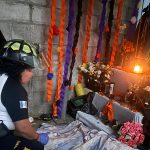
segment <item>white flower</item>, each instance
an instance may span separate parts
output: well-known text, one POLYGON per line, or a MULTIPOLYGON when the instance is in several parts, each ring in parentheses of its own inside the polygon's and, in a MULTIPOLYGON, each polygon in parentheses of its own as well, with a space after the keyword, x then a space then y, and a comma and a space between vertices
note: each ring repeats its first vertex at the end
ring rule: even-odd
POLYGON ((102 69, 106 68, 105 67, 105 65, 101 65, 102 69))
POLYGON ((150 86, 145 86, 147 87, 143 88, 145 90, 149 92, 150 92, 150 86))
POLYGON ((145 105, 149 105, 149 103, 147 102, 145 102, 145 105))
POLYGON ((108 80, 103 81, 106 83, 108 83, 108 80))
POLYGON ((101 73, 101 71, 99 70, 97 72, 99 76, 101 73))
POLYGON ((100 75, 97 75, 97 78, 100 78, 100 75))

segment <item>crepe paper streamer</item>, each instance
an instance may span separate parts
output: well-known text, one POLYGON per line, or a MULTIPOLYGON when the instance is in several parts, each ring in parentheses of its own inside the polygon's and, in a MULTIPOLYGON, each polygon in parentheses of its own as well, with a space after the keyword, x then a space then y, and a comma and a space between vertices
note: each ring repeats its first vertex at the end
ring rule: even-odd
POLYGON ((134 33, 135 35, 136 27, 137 20, 139 9, 139 7, 138 7, 141 0, 136 0, 134 10, 132 14, 132 18, 131 18, 128 30, 126 38, 127 40, 132 41, 133 39, 134 33))
MULTIPOLYGON (((67 29, 68 33, 68 41, 66 51, 64 66, 63 81, 61 88, 60 97, 60 99, 57 109, 59 113, 57 114, 61 114, 61 113, 63 102, 65 95, 65 91, 67 83, 65 82, 67 82, 68 70, 70 59, 71 55, 71 51, 73 42, 73 35, 74 29, 75 13, 75 0, 69 0, 69 10, 68 25, 67 29)), ((60 115, 59 117, 61 117, 60 115)))
POLYGON ((108 121, 112 122, 114 120, 114 116, 113 103, 112 105, 113 100, 111 100, 107 102, 102 111, 103 116, 105 116, 108 120, 108 121))
POLYGON ((102 44, 102 36, 104 29, 105 25, 105 21, 106 9, 107 0, 102 0, 103 8, 102 7, 102 12, 99 25, 99 37, 97 45, 97 50, 95 60, 95 62, 98 62, 100 59, 101 58, 96 56, 101 56, 102 52, 102 46, 101 48, 102 44))
POLYGON ((56 105, 60 99, 60 93, 62 82, 62 68, 64 53, 64 28, 65 24, 66 8, 66 0, 61 0, 61 4, 60 19, 60 31, 59 35, 60 37, 59 41, 58 54, 58 65, 57 80, 57 86, 56 91, 55 100, 53 104, 53 116, 56 117, 57 117, 58 113, 60 117, 61 113, 59 110, 57 113, 57 105, 56 105))
POLYGON ((110 60, 110 65, 112 66, 113 65, 115 56, 118 43, 119 33, 120 28, 120 24, 122 13, 124 0, 118 0, 118 8, 117 15, 116 26, 113 42, 113 46, 112 44, 113 48, 112 46, 112 52, 110 60))
POLYGON ((78 41, 80 26, 80 22, 82 14, 82 0, 78 0, 78 10, 76 18, 76 22, 75 31, 74 39, 72 49, 72 54, 73 52, 72 57, 72 59, 70 67, 70 71, 69 80, 68 82, 70 87, 72 79, 73 70, 76 59, 76 48, 78 41))
POLYGON ((77 96, 81 96, 85 94, 83 85, 81 83, 77 83, 75 86, 75 91, 77 96))
MULTIPOLYGON (((94 0, 89 0, 88 7, 88 14, 86 20, 86 29, 85 38, 83 50, 82 56, 83 54, 82 58, 82 62, 84 63, 87 63, 87 58, 88 44, 90 39, 90 35, 91 23, 92 12, 93 10, 94 0)), ((82 81, 82 75, 80 72, 78 75, 78 83, 81 83, 82 81)))
MULTIPOLYGON (((60 96, 60 92, 62 81, 61 83, 62 73, 62 66, 61 68, 60 64, 63 65, 59 62, 58 66, 58 70, 57 83, 57 87, 56 91, 55 100, 53 103, 53 117, 58 117, 58 113, 57 108, 59 102, 60 96)), ((64 53, 61 49, 61 51, 58 51, 58 59, 62 62, 63 61, 63 57, 64 53)))
POLYGON ((94 0, 89 0, 88 7, 88 15, 86 19, 86 28, 85 39, 83 51, 83 63, 87 63, 87 58, 88 44, 90 39, 90 35, 91 23, 92 12, 93 10, 94 0))
MULTIPOLYGON (((48 70, 48 74, 51 73, 52 73, 52 44, 53 30, 53 26, 55 25, 56 19, 56 0, 52 0, 51 9, 51 21, 49 29, 48 38, 48 57, 50 65, 49 66, 48 70)), ((50 102, 52 95, 52 80, 47 80, 47 98, 48 102, 50 102)))
POLYGON ((113 14, 114 10, 114 6, 115 0, 111 0, 109 3, 109 8, 110 12, 109 10, 108 24, 106 27, 106 31, 105 46, 105 63, 108 63, 110 58, 110 44, 111 34, 113 21, 114 17, 113 14))
POLYGON ((59 30, 57 26, 55 24, 53 27, 53 35, 58 36, 59 34, 59 30))

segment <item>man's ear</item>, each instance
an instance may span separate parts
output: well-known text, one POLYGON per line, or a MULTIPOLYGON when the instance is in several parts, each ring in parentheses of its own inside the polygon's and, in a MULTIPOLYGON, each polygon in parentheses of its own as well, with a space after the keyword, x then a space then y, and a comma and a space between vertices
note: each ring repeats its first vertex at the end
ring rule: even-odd
POLYGON ((6 40, 2 32, 1 31, 0 29, 0 49, 5 45, 7 41, 6 40))

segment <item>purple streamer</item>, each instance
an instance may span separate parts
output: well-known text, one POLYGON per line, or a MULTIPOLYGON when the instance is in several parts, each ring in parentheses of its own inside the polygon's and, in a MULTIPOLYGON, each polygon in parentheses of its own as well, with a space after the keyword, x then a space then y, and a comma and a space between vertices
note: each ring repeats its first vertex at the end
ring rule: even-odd
POLYGON ((97 50, 95 58, 95 62, 98 62, 99 60, 99 58, 97 58, 97 54, 101 54, 101 48, 102 36, 103 30, 104 32, 105 22, 106 8, 106 6, 107 0, 102 0, 103 7, 100 21, 99 26, 99 37, 97 46, 97 50))
MULTIPOLYGON (((134 24, 130 23, 132 22, 130 21, 129 29, 128 30, 126 38, 127 40, 132 41, 133 39, 134 34, 136 29, 136 23, 134 24)), ((137 9, 137 6, 140 1, 141 0, 136 0, 134 10, 132 14, 132 17, 135 16, 137 20, 139 9, 138 7, 137 9)))
POLYGON ((75 5, 75 0, 69 0, 69 17, 67 31, 68 29, 68 41, 66 51, 65 59, 64 68, 63 81, 60 94, 60 99, 57 109, 58 116, 59 118, 61 117, 61 113, 62 109, 63 101, 65 94, 65 90, 66 88, 65 83, 67 79, 68 72, 68 68, 70 60, 71 53, 73 41, 73 36, 74 26, 75 14, 75 10, 74 3, 75 5))

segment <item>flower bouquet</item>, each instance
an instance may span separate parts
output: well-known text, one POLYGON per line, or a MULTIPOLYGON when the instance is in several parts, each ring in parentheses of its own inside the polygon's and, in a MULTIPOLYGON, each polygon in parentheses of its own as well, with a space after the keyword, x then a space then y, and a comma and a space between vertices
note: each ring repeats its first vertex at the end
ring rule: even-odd
POLYGON ((86 64, 79 65, 79 71, 83 74, 85 82, 85 85, 92 90, 96 92, 98 92, 103 89, 106 84, 110 82, 111 71, 111 67, 110 66, 105 64, 101 62, 96 63, 94 62, 89 62, 86 64))
POLYGON ((136 148, 137 146, 138 145, 143 143, 145 136, 144 138, 143 129, 143 125, 139 123, 133 122, 126 122, 126 124, 125 122, 121 128, 120 128, 119 132, 119 136, 118 140, 123 143, 126 144, 131 147, 136 148))

